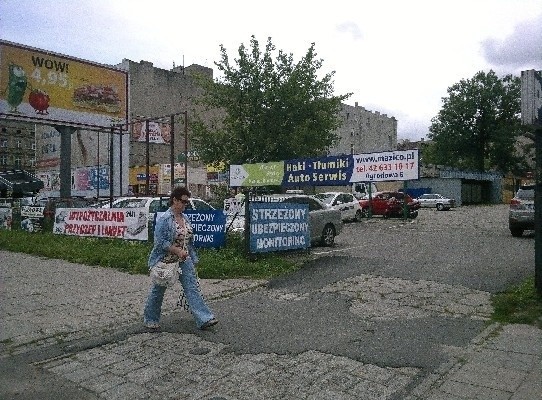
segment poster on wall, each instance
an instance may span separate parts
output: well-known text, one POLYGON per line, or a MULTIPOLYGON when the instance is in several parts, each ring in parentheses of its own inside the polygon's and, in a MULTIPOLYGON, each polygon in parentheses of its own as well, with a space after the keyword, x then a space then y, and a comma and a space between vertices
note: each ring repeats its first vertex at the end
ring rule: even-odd
MULTIPOLYGON (((153 121, 149 121, 149 143, 168 144, 171 142, 171 127, 169 123, 162 123, 153 121)), ((146 127, 147 125, 145 121, 140 121, 132 124, 132 137, 133 141, 146 142, 147 134, 146 127)))
POLYGON ((127 94, 128 80, 127 72, 112 67, 10 42, 0 40, 0 111, 0 115, 8 119, 17 119, 38 120, 44 122, 52 122, 63 125, 108 128, 113 124, 122 123, 128 120, 127 94))

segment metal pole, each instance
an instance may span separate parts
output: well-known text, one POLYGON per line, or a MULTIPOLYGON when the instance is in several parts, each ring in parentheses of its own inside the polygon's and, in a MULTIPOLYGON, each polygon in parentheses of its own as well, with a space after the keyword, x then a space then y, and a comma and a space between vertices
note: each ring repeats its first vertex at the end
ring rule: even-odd
POLYGON ((537 128, 535 131, 535 156, 536 170, 535 177, 536 181, 535 192, 535 287, 539 296, 542 296, 542 229, 538 229, 542 226, 542 128, 537 128))
MULTIPOLYGON (((114 158, 113 150, 114 144, 114 134, 115 128, 111 126, 110 139, 109 160, 109 165, 110 163, 109 169, 110 173, 109 174, 109 186, 110 198, 113 198, 114 194, 113 188, 114 178, 114 168, 113 170, 114 158)), ((98 173, 102 172, 99 169, 98 173)))
POLYGON ((184 144, 185 160, 184 179, 185 183, 185 187, 188 188, 188 120, 187 111, 184 111, 184 118, 185 122, 184 127, 184 144))
POLYGON ((98 170, 97 179, 97 189, 96 191, 97 199, 99 202, 100 196, 100 176, 99 172, 100 168, 100 131, 98 131, 97 134, 97 172, 98 170))
POLYGON ((145 193, 148 197, 149 193, 150 175, 150 169, 149 164, 150 160, 149 145, 149 121, 148 118, 145 122, 146 136, 146 188, 145 193))
POLYGON ((175 174, 174 167, 175 163, 174 150, 174 115, 171 115, 170 120, 170 130, 171 128, 170 137, 170 167, 171 165, 170 172, 170 189, 172 193, 174 189, 174 178, 175 174))
POLYGON ((122 126, 119 126, 120 133, 119 142, 119 160, 120 158, 119 167, 119 196, 123 196, 123 181, 122 177, 123 173, 122 174, 123 168, 123 138, 123 133, 122 126))

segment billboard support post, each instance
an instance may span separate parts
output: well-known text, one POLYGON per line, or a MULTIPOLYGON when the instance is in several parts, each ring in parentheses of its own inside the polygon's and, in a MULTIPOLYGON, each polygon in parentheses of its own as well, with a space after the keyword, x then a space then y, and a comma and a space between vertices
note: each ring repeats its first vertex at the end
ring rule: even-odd
POLYGON ((60 192, 59 194, 61 198, 67 198, 71 197, 71 136, 77 129, 73 127, 65 126, 55 126, 55 128, 60 134, 60 183, 60 192))
POLYGON ((535 178, 536 182, 535 189, 535 249, 535 288, 539 296, 542 296, 542 229, 537 229, 541 226, 542 220, 542 128, 537 128, 535 131, 535 155, 536 171, 535 178))
POLYGON ((187 111, 183 111, 184 117, 184 143, 185 161, 184 176, 185 186, 188 190, 188 118, 187 111))
POLYGON ((170 174, 170 187, 171 193, 173 192, 174 188, 175 183, 174 185, 175 170, 174 165, 175 161, 174 156, 174 115, 171 115, 170 120, 170 174))
POLYGON ((146 131, 146 179, 145 177, 146 185, 145 193, 148 197, 149 194, 150 178, 150 154, 149 137, 150 123, 148 119, 145 121, 146 131))

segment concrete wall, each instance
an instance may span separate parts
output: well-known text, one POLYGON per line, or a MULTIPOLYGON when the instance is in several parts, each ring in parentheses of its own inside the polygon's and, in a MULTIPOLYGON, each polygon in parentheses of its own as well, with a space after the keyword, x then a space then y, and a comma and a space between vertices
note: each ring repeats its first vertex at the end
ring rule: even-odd
POLYGON ((397 146, 397 121, 394 117, 390 117, 377 111, 373 112, 364 108, 355 103, 355 106, 343 104, 339 116, 344 124, 337 130, 340 140, 338 144, 330 150, 330 154, 356 154, 396 150, 397 146))

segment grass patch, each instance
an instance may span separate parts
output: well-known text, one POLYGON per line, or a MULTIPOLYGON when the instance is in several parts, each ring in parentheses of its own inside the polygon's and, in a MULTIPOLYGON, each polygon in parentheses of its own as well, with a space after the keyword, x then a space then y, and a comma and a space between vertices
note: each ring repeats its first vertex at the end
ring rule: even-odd
MULTIPOLYGON (((31 233, 20 230, 0 230, 0 249, 56 259, 60 259, 81 264, 113 268, 133 274, 148 274, 147 259, 152 246, 152 242, 136 241, 128 241, 116 239, 70 236, 54 234, 50 232, 31 233)), ((199 260, 198 273, 201 279, 228 279, 233 278, 266 279, 298 270, 308 257, 308 253, 278 253, 262 254, 249 258, 244 254, 244 244, 242 238, 238 235, 228 235, 225 248, 216 249, 198 249, 199 260)))
POLYGON ((531 277, 520 284, 511 288, 505 292, 492 296, 492 301, 494 309, 492 320, 503 323, 510 323, 527 324, 537 326, 542 329, 542 297, 538 295, 535 288, 534 277, 531 277))

